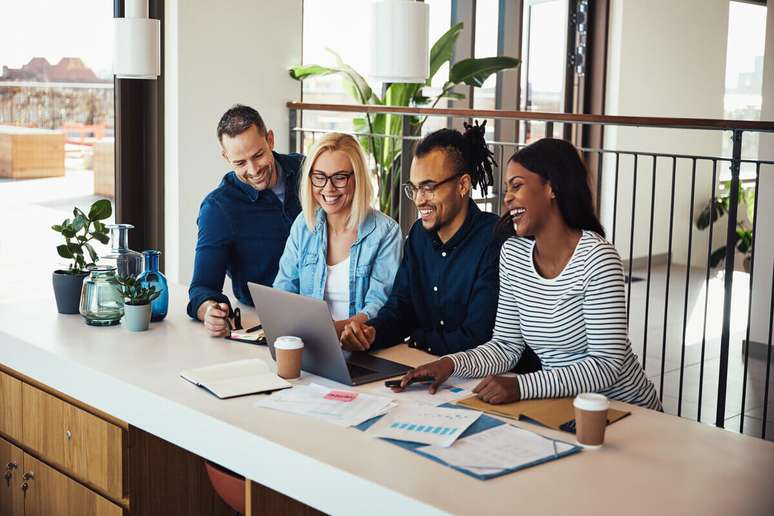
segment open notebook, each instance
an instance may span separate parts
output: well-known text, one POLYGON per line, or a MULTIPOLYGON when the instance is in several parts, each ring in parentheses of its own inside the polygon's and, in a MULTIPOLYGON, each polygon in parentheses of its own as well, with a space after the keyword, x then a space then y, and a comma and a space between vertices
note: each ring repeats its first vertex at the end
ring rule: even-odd
POLYGON ((272 372, 264 360, 258 359, 248 359, 193 369, 180 371, 180 376, 192 383, 206 389, 221 399, 251 394, 274 391, 291 387, 289 383, 272 372))

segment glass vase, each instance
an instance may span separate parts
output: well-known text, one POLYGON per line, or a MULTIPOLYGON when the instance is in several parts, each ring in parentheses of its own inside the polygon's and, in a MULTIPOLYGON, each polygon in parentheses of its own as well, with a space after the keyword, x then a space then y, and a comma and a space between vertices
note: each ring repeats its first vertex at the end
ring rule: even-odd
POLYGON ((159 257, 162 253, 157 250, 147 250, 142 253, 145 261, 143 273, 139 277, 140 282, 143 287, 155 287, 156 291, 160 293, 159 297, 151 302, 151 321, 161 321, 167 316, 169 298, 167 281, 165 277, 159 270, 159 257))
POLYGON ((88 325, 97 326, 109 326, 118 324, 124 313, 124 307, 123 298, 116 277, 116 267, 103 265, 91 267, 89 277, 84 280, 82 290, 79 310, 88 325))
POLYGON ((111 224, 106 227, 110 229, 111 235, 111 252, 102 258, 112 261, 110 263, 115 265, 117 275, 121 277, 133 276, 136 277, 142 272, 143 262, 143 256, 139 253, 128 248, 128 231, 135 227, 130 224, 111 224))

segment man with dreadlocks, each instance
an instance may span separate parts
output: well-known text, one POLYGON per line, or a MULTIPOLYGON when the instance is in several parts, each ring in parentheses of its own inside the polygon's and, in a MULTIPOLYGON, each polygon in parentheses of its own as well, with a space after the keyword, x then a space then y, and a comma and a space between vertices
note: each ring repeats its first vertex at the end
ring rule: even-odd
POLYGON ((364 324, 353 321, 346 326, 341 337, 343 348, 353 351, 374 350, 398 344, 409 338, 409 345, 436 355, 442 355, 470 349, 491 339, 497 305, 499 245, 494 233, 497 216, 480 210, 470 197, 472 188, 477 187, 485 194, 493 182, 492 169, 496 164, 484 138, 486 124, 465 125, 464 133, 451 129, 442 129, 427 136, 417 144, 410 172, 410 182, 403 185, 405 195, 415 202, 420 218, 412 227, 404 247, 403 257, 389 298, 376 317, 364 324))

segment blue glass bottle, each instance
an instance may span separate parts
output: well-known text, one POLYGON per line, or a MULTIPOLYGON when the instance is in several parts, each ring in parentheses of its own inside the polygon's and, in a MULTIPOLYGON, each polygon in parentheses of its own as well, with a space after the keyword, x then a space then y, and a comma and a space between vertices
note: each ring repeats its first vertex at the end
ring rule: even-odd
POLYGON ((157 250, 147 250, 142 253, 144 257, 144 270, 138 278, 142 286, 147 287, 154 286, 157 292, 161 292, 160 296, 151 302, 151 321, 161 321, 166 317, 168 310, 169 297, 168 292, 168 286, 166 278, 159 270, 159 257, 161 252, 157 250))

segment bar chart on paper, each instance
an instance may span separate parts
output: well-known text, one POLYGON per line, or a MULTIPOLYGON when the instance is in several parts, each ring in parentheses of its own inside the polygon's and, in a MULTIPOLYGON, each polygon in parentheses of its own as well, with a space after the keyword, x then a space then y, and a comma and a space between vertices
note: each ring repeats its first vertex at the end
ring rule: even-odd
POLYGON ((425 406, 409 405, 411 406, 400 406, 389 413, 370 427, 367 432, 377 437, 429 444, 445 447, 451 445, 482 413, 476 411, 425 406))
POLYGON ((430 433, 441 435, 453 435, 459 431, 459 427, 453 427, 437 426, 405 423, 397 421, 390 425, 390 428, 404 430, 409 432, 430 433))

